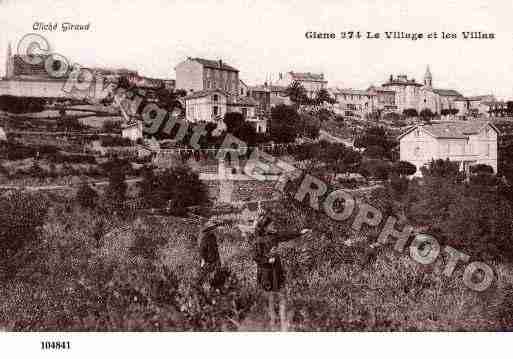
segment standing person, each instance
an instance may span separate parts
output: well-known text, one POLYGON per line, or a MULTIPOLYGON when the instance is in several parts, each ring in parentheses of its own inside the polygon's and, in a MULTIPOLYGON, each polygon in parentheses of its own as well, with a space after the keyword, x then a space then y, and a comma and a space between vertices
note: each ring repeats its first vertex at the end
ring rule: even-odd
POLYGON ((277 247, 279 243, 295 239, 310 233, 310 229, 304 229, 300 232, 277 232, 270 229, 272 221, 270 215, 264 214, 257 220, 255 228, 255 237, 253 245, 253 258, 257 265, 257 281, 259 287, 268 293, 269 305, 269 313, 272 327, 275 323, 274 293, 278 293, 280 304, 280 318, 282 330, 286 330, 284 323, 286 323, 285 312, 285 300, 281 292, 281 290, 285 284, 285 271, 282 266, 280 257, 277 253, 273 253, 273 249, 277 247))
POLYGON ((207 278, 213 276, 217 270, 221 267, 221 263, 215 229, 222 225, 222 224, 211 219, 209 219, 202 228, 199 235, 199 244, 200 266, 198 281, 198 285, 201 287, 207 278))

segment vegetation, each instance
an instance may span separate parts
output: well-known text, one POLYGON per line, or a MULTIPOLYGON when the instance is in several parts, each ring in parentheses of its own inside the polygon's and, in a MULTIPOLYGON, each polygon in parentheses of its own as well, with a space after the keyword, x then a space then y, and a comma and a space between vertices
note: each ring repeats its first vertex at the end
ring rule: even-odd
POLYGON ((398 144, 397 140, 387 132, 387 131, 384 127, 376 126, 367 128, 364 133, 355 139, 354 146, 358 148, 363 148, 366 150, 366 154, 370 157, 377 158, 392 158, 392 151, 398 144))
POLYGON ((150 168, 146 168, 143 172, 143 179, 140 185, 140 196, 148 207, 159 208, 168 207, 172 213, 179 215, 183 215, 187 212, 187 208, 193 206, 205 206, 209 204, 208 191, 204 183, 200 181, 198 175, 189 168, 182 166, 171 168, 157 174, 150 168))
POLYGON ((271 113, 271 119, 269 129, 269 134, 270 140, 280 143, 294 142, 298 134, 298 125, 300 120, 300 116, 294 107, 285 105, 279 105, 272 108, 271 113))
POLYGON ((29 113, 40 112, 44 111, 46 104, 46 100, 42 98, 24 97, 19 97, 7 95, 0 95, 0 110, 16 114, 29 113))

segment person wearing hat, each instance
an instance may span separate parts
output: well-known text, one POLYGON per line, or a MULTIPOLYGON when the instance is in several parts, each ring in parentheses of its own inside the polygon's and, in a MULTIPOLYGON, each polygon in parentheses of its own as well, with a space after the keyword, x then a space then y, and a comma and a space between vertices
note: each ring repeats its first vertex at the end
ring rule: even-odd
MULTIPOLYGON (((253 245, 253 259, 257 265, 257 283, 260 288, 269 293, 269 313, 271 321, 271 325, 274 326, 275 319, 274 298, 274 293, 280 293, 285 283, 285 271, 282 266, 280 257, 277 253, 273 253, 273 249, 277 247, 282 242, 289 241, 306 235, 312 231, 308 229, 304 229, 299 232, 278 232, 271 230, 272 218, 267 214, 263 214, 257 220, 255 227, 255 237, 253 245)), ((279 294, 280 297, 280 316, 283 330, 283 323, 285 323, 285 302, 283 296, 279 294)))
POLYGON ((202 228, 199 235, 199 244, 200 266, 198 282, 200 286, 204 283, 207 277, 211 276, 221 267, 221 263, 215 229, 223 224, 215 221, 216 220, 209 219, 202 228))

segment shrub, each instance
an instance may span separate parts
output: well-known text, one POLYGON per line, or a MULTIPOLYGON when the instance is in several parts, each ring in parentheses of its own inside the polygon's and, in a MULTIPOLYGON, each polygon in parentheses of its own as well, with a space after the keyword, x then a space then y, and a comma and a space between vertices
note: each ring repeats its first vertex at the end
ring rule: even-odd
POLYGON ((124 138, 119 136, 103 136, 101 139, 101 145, 105 147, 128 147, 133 145, 132 141, 128 138, 124 138))
POLYGON ((102 131, 106 133, 119 133, 121 130, 121 122, 119 121, 108 120, 104 122, 102 126, 102 131))
POLYGON ((127 186, 126 181, 125 167, 123 162, 115 160, 111 162, 111 167, 108 172, 108 180, 109 182, 105 192, 106 198, 109 204, 115 208, 120 208, 124 203, 126 199, 127 186))
POLYGON ((83 182, 80 186, 78 190, 75 198, 78 204, 86 208, 93 209, 96 207, 98 199, 98 194, 87 182, 83 182))
POLYGON ((7 95, 2 95, 0 98, 0 110, 4 111, 18 114, 25 113, 40 112, 45 109, 46 101, 41 98, 23 97, 19 97, 7 95))
POLYGON ((43 224, 47 210, 47 207, 44 198, 36 195, 31 195, 17 192, 0 197, 0 265, 6 264, 25 246, 36 239, 38 232, 38 228, 43 224))
POLYGON ((159 174, 155 174, 152 169, 146 168, 143 172, 143 180, 140 184, 140 195, 149 206, 156 207, 160 207, 169 206, 170 210, 175 213, 181 215, 187 213, 187 207, 196 206, 203 206, 208 204, 208 190, 205 184, 199 180, 198 175, 189 168, 184 166, 170 168, 159 174))
POLYGON ((485 164, 478 164, 470 167, 470 172, 473 173, 484 173, 493 174, 494 172, 493 167, 485 164))
POLYGON ((411 163, 407 161, 398 161, 393 167, 394 172, 395 172, 401 176, 410 176, 416 173, 417 169, 416 166, 411 163))

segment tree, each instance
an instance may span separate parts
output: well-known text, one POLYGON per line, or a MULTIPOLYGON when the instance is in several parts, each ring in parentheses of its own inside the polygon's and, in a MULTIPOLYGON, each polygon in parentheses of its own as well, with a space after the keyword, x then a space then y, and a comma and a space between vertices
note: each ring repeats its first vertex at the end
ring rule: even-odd
POLYGON ((428 108, 424 108, 420 113, 419 115, 422 120, 427 122, 431 121, 434 116, 435 118, 435 113, 434 113, 428 108))
POLYGON ((271 119, 269 128, 270 138, 272 140, 279 143, 294 142, 298 135, 299 115, 294 107, 282 104, 272 108, 271 113, 271 119))
POLYGON ((470 167, 470 172, 474 174, 480 173, 484 173, 493 174, 494 172, 493 167, 489 165, 483 164, 477 164, 475 165, 470 167))
POLYGON ((241 113, 237 112, 227 112, 224 117, 223 122, 225 123, 227 130, 227 132, 234 134, 239 127, 241 127, 244 122, 244 119, 241 113))
MULTIPOLYGON (((34 241, 38 235, 38 230, 43 224, 48 210, 48 206, 45 200, 40 196, 18 192, 13 192, 0 197, 0 266, 6 266, 9 261, 13 260, 15 255, 26 246, 34 241)), ((18 270, 17 263, 12 263, 13 267, 8 269, 18 270)))
POLYGON ((394 166, 394 172, 395 172, 402 177, 403 176, 410 176, 415 174, 417 170, 416 166, 413 164, 407 161, 398 161, 394 166))
POLYGON ((364 134, 359 136, 355 139, 354 146, 358 148, 368 148, 372 146, 376 146, 369 152, 372 156, 385 157, 391 158, 392 153, 392 149, 397 146, 397 140, 393 137, 388 134, 384 127, 377 126, 373 126, 365 130, 364 134), (379 147, 383 150, 380 150, 376 147, 379 147))
POLYGON ((168 207, 173 213, 182 215, 186 213, 189 206, 204 206, 209 204, 208 189, 204 183, 199 178, 198 174, 194 172, 189 168, 184 166, 179 166, 174 168, 166 169, 163 173, 156 174, 150 169, 145 170, 142 181, 139 185, 140 189, 140 195, 148 205, 158 208, 168 207))
POLYGON ((118 121, 106 120, 105 122, 104 120, 102 127, 102 131, 105 133, 119 133, 121 130, 121 125, 120 121, 118 121))
POLYGON ((506 112, 508 116, 513 116, 513 101, 507 101, 506 104, 506 112))
POLYGON ((78 190, 75 198, 77 202, 81 206, 85 208, 93 209, 97 206, 98 194, 87 182, 83 181, 78 190))
POLYGON ((442 116, 446 116, 450 114, 451 114, 451 110, 449 109, 441 109, 440 113, 442 116))
POLYGON ((299 81, 295 81, 289 85, 286 89, 285 92, 290 99, 295 105, 296 109, 300 107, 303 104, 307 104, 309 101, 306 90, 303 86, 299 81))
POLYGON ((382 146, 376 145, 371 145, 367 147, 364 152, 364 155, 370 158, 384 158, 385 156, 385 150, 382 146))
POLYGON ((111 167, 108 173, 108 185, 105 192, 106 197, 110 205, 120 208, 124 203, 126 199, 127 186, 126 181, 125 167, 122 162, 118 160, 111 161, 111 167))
POLYGON ((403 115, 406 117, 418 117, 418 113, 416 109, 412 108, 408 108, 403 110, 403 115))
POLYGON ((231 112, 225 114, 224 120, 223 120, 227 127, 227 131, 240 140, 244 142, 249 145, 255 145, 257 141, 257 135, 256 130, 251 124, 244 120, 242 114, 237 112, 231 112))
POLYGON ((457 162, 453 162, 448 159, 444 160, 445 159, 437 159, 429 162, 427 166, 422 166, 421 170, 423 177, 446 178, 457 179, 461 174, 459 170, 459 165, 457 162))
POLYGON ((321 105, 325 103, 331 104, 335 104, 336 103, 336 99, 332 97, 328 91, 324 88, 321 88, 316 94, 316 96, 314 101, 317 105, 321 105))
POLYGON ((321 120, 314 116, 313 115, 304 113, 300 115, 299 131, 302 136, 308 138, 312 139, 316 139, 319 137, 320 129, 320 124, 321 120))

